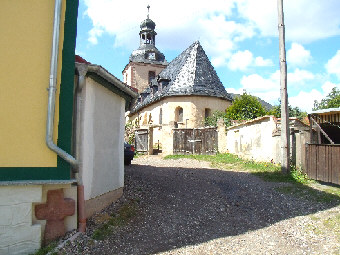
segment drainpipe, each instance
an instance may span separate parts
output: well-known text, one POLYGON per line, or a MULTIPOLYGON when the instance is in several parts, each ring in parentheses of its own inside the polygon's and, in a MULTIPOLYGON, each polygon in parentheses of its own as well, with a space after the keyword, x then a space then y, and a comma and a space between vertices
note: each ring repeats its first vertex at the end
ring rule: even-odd
POLYGON ((51 55, 50 72, 50 79, 48 91, 48 108, 46 128, 46 143, 48 147, 66 161, 70 163, 73 167, 77 167, 78 161, 74 157, 63 150, 56 145, 53 140, 54 119, 55 111, 55 104, 56 84, 57 70, 58 62, 59 40, 60 19, 61 11, 61 0, 55 0, 54 22, 53 29, 52 51, 51 55))
POLYGON ((84 124, 84 108, 83 103, 84 99, 82 97, 82 90, 85 86, 86 80, 86 74, 88 70, 88 66, 85 64, 76 64, 76 68, 78 72, 78 79, 77 84, 75 89, 76 99, 76 132, 76 154, 79 161, 78 168, 79 170, 77 174, 77 181, 78 185, 77 189, 78 199, 78 232, 85 232, 86 228, 85 200, 84 193, 84 186, 82 180, 82 171, 83 173, 82 164, 82 159, 81 161, 83 151, 83 147, 82 143, 84 136, 83 130, 84 124))

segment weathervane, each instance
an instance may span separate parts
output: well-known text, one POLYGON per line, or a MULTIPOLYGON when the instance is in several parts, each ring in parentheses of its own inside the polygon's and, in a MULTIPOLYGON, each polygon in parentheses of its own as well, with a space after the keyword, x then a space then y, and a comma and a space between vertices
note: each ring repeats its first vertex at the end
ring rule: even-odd
POLYGON ((147 17, 149 20, 149 13, 150 5, 147 6, 148 12, 147 17))

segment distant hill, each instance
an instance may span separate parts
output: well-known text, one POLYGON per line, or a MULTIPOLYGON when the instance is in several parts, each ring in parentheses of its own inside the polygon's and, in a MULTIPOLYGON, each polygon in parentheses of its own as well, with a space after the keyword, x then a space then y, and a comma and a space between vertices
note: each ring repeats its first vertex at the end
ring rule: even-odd
MULTIPOLYGON (((268 111, 272 109, 273 107, 273 105, 272 105, 258 97, 256 97, 259 101, 266 111, 268 111)), ((241 96, 242 95, 238 94, 229 93, 233 100, 237 97, 241 96)))

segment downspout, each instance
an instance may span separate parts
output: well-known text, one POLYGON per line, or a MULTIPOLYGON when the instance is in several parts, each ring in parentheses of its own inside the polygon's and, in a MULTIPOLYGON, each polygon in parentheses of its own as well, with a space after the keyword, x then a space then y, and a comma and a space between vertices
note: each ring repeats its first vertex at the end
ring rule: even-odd
POLYGON ((53 29, 52 50, 51 54, 50 73, 50 78, 48 92, 48 108, 46 128, 46 143, 49 149, 55 152, 62 158, 69 163, 74 167, 78 166, 78 161, 74 157, 63 150, 54 143, 53 138, 54 121, 55 109, 55 102, 57 71, 58 62, 59 42, 60 17, 61 15, 61 0, 55 0, 54 20, 53 29))
MULTIPOLYGON (((46 128, 46 143, 49 149, 57 153, 59 156, 72 165, 73 169, 78 167, 78 161, 74 157, 63 150, 56 145, 53 140, 54 119, 55 111, 55 103, 57 71, 58 63, 59 41, 60 20, 61 12, 61 8, 62 0, 55 0, 55 2, 53 32, 52 47, 50 67, 50 78, 48 92, 48 108, 46 128)), ((79 232, 85 232, 86 224, 85 212, 84 189, 81 180, 77 179, 78 184, 77 189, 78 210, 79 232)))
POLYGON ((84 191, 84 186, 82 180, 82 172, 83 172, 81 160, 83 153, 83 147, 82 143, 84 136, 83 128, 84 126, 84 107, 83 103, 84 99, 82 97, 82 90, 85 86, 86 82, 86 75, 88 68, 86 64, 77 65, 76 63, 76 68, 78 72, 78 78, 75 90, 76 98, 76 111, 77 115, 76 120, 76 138, 77 136, 76 145, 76 154, 79 161, 78 168, 77 179, 78 187, 77 185, 78 203, 78 232, 85 232, 86 228, 85 200, 84 191))

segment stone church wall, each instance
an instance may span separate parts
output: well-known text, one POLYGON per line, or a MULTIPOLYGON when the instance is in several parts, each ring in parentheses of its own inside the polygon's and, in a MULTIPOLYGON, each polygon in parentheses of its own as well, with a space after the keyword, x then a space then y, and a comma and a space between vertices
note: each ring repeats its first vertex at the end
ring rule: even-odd
POLYGON ((176 115, 175 117, 176 109, 179 107, 183 108, 183 121, 177 123, 179 128, 196 128, 204 126, 205 112, 206 108, 210 109, 212 114, 215 111, 223 111, 231 105, 231 102, 229 101, 214 97, 192 96, 173 96, 161 100, 144 108, 138 113, 133 114, 129 118, 132 122, 139 118, 140 127, 145 128, 150 126, 154 126, 153 141, 161 144, 163 151, 167 151, 170 155, 172 151, 172 142, 171 144, 172 134, 171 130, 175 127, 176 115), (160 114, 162 108, 162 120, 160 124, 160 114))

